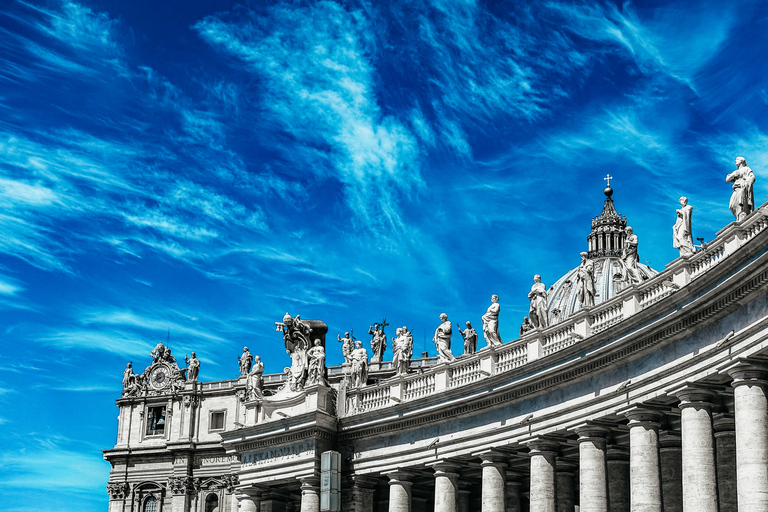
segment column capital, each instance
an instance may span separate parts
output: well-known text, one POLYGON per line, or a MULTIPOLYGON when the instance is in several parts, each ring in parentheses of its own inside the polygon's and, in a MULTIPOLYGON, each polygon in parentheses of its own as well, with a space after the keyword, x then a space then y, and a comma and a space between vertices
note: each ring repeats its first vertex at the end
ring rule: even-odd
POLYGON ((411 482, 418 474, 417 472, 400 469, 389 471, 381 473, 389 479, 389 484, 394 485, 400 483, 405 483, 409 484, 413 482, 411 482))
POLYGON ((628 427, 642 426, 659 428, 661 421, 663 418, 663 412, 657 409, 640 405, 635 405, 621 411, 620 411, 629 421, 628 427))
POLYGON ((459 471, 462 466, 455 461, 445 460, 435 461, 426 463, 426 466, 434 469, 436 477, 438 475, 454 476, 457 477, 459 476, 459 471))
POLYGON ((474 453, 473 456, 479 457, 482 461, 483 466, 492 464, 499 465, 507 466, 509 456, 506 454, 492 449, 488 449, 478 453, 474 453))
POLYGON ((556 462, 556 466, 555 468, 557 473, 566 473, 575 474, 579 468, 578 461, 575 461, 561 457, 557 457, 556 462))
POLYGON ((715 438, 719 435, 733 435, 735 432, 735 418, 733 415, 724 413, 718 413, 713 415, 713 424, 715 432, 715 438))
POLYGON ((768 361, 763 359, 751 358, 740 358, 719 368, 719 372, 728 374, 733 380, 731 386, 735 388, 742 385, 757 385, 768 386, 768 361))
POLYGON ((613 445, 608 448, 606 456, 607 461, 610 462, 624 463, 628 464, 630 455, 628 448, 621 446, 613 445))
POLYGON ((686 383, 686 384, 668 389, 667 393, 676 397, 680 400, 679 408, 683 409, 688 407, 705 408, 711 409, 717 391, 711 387, 696 384, 686 383))
POLYGON ((558 454, 559 448, 561 443, 556 440, 542 437, 538 437, 523 443, 524 445, 528 447, 531 455, 540 454, 546 455, 549 454, 554 456, 558 454))
POLYGON ((569 430, 574 431, 578 436, 578 443, 587 442, 607 442, 607 439, 610 433, 610 429, 606 426, 587 423, 575 427, 569 430))
POLYGON ((659 442, 660 450, 675 451, 681 450, 682 444, 682 437, 680 432, 672 431, 668 431, 660 434, 659 438, 659 442))

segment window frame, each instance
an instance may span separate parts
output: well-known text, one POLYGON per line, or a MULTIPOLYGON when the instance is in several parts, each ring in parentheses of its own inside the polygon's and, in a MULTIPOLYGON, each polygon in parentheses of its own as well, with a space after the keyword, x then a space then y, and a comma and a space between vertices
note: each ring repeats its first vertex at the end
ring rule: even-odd
POLYGON ((224 431, 226 428, 226 409, 218 409, 209 411, 208 426, 208 432, 211 433, 224 431), (213 428, 213 418, 215 414, 221 414, 221 428, 213 428))
POLYGON ((146 410, 146 423, 144 431, 145 438, 160 438, 165 437, 167 430, 166 428, 168 423, 168 409, 167 405, 149 405, 148 403, 146 410), (150 421, 151 411, 155 409, 161 409, 162 413, 161 417, 164 421, 162 431, 158 431, 150 428, 151 424, 150 421))

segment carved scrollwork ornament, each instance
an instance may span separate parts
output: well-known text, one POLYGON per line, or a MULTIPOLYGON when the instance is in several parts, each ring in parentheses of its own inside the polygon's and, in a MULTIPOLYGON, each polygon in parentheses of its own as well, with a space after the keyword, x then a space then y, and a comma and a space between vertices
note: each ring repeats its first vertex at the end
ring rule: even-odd
POLYGON ((239 475, 235 474, 227 475, 222 476, 222 481, 224 486, 229 493, 234 492, 235 488, 239 483, 239 475))
POLYGON ((111 499, 115 500, 120 499, 124 499, 128 496, 130 489, 130 485, 126 482, 107 482, 107 491, 111 499))
POLYGON ((168 482, 168 486, 170 490, 173 495, 177 495, 192 494, 194 491, 194 482, 192 477, 186 476, 182 476, 180 477, 173 477, 169 478, 168 482))

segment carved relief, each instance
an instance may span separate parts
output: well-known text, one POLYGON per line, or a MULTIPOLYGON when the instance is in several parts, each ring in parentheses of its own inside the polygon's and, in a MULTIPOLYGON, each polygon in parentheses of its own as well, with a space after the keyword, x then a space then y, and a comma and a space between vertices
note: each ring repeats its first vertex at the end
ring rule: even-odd
POLYGON ((111 499, 115 500, 120 499, 124 499, 128 496, 130 489, 130 485, 126 482, 107 482, 107 491, 111 499))

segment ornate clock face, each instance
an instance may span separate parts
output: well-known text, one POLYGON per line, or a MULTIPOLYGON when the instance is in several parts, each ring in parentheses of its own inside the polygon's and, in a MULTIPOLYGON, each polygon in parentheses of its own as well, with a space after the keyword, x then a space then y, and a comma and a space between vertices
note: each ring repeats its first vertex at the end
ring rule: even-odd
POLYGON ((156 389, 164 389, 170 383, 169 373, 168 369, 163 366, 158 366, 151 371, 149 380, 152 387, 156 389))

